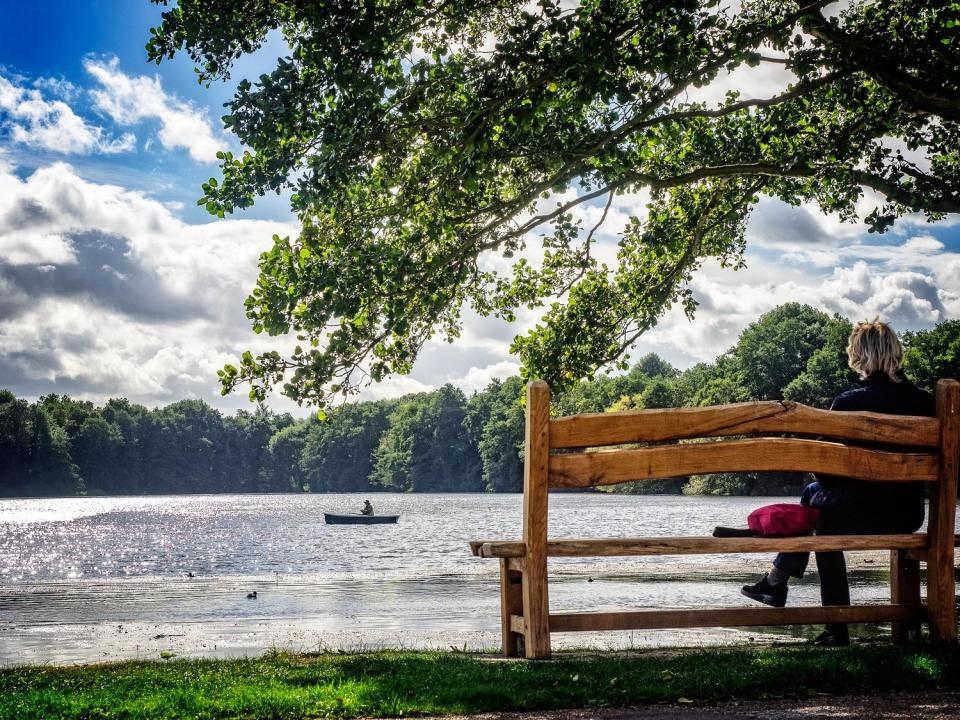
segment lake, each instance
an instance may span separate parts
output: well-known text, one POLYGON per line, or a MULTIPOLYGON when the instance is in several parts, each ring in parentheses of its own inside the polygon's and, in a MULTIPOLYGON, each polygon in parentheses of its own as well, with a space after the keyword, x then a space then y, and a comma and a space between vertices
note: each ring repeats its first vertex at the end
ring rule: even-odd
MULTIPOLYGON (((0 663, 71 663, 130 658, 157 658, 162 650, 185 657, 257 655, 272 648, 300 651, 394 648, 489 649, 499 646, 499 602, 496 561, 471 557, 468 540, 519 538, 522 495, 373 494, 318 495, 212 495, 0 500, 0 663), (354 526, 324 525, 322 512, 357 512, 368 497, 379 514, 401 514, 397 525, 354 526)), ((767 569, 770 558, 759 554, 639 558, 551 559, 551 610, 566 611, 750 605, 738 589, 767 569)), ((714 525, 743 526, 750 510, 778 499, 556 493, 550 499, 550 537, 578 537, 709 534, 714 525)), ((800 637, 805 628, 727 629, 558 634, 553 637, 556 648, 622 648, 762 642, 800 637)), ((853 602, 880 602, 888 599, 886 553, 849 553, 853 602)), ((819 604, 819 592, 815 572, 791 588, 791 604, 819 604)))

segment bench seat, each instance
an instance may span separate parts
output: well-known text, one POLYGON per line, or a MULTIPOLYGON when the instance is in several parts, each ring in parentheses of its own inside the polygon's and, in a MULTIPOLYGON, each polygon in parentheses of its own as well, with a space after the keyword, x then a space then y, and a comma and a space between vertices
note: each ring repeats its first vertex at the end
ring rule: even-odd
MULTIPOLYGON (((912 534, 811 536, 776 538, 771 537, 719 538, 704 536, 686 536, 547 540, 547 557, 581 557, 748 553, 774 553, 784 551, 900 550, 926 550, 930 544, 926 532, 912 534)), ((526 545, 521 541, 479 541, 470 542, 472 555, 484 558, 517 558, 526 555, 526 545)))

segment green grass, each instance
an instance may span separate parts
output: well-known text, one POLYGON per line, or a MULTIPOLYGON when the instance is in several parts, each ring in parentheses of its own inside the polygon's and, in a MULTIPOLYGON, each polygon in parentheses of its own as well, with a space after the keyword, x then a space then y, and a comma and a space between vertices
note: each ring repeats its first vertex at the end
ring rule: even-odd
POLYGON ((274 653, 258 659, 133 662, 67 667, 19 667, 0 669, 0 718, 27 720, 34 718, 270 718, 390 716, 633 705, 645 703, 804 696, 813 693, 848 693, 960 687, 960 648, 921 646, 898 648, 883 643, 839 649, 799 647, 697 651, 559 658, 549 662, 491 661, 472 655, 456 653, 405 652, 305 655, 274 653))

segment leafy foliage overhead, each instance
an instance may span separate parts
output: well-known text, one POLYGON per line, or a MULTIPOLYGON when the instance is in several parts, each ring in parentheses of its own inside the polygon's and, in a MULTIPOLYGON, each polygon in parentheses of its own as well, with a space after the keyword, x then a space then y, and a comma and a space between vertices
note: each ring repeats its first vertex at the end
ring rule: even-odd
POLYGON ((795 204, 807 201, 852 220, 866 189, 881 198, 865 221, 880 233, 906 212, 936 220, 960 208, 960 3, 940 0, 857 1, 835 16, 826 0, 658 1, 380 0, 328 3, 317 0, 181 0, 152 32, 147 55, 157 63, 183 50, 195 61, 201 83, 227 78, 239 57, 257 50, 271 33, 281 33, 291 50, 268 75, 240 81, 224 122, 250 151, 222 154, 222 177, 205 183, 201 203, 218 216, 249 206, 266 191, 289 191, 303 228, 299 238, 275 238, 246 307, 255 332, 295 333, 302 342, 291 356, 247 354, 221 372, 225 391, 248 381, 256 399, 281 382, 285 395, 323 405, 337 392, 350 393, 366 380, 409 371, 423 344, 435 335, 456 339, 464 309, 512 320, 520 307, 543 308, 541 324, 512 343, 524 364, 523 374, 565 386, 625 357, 633 342, 675 303, 692 313, 696 304, 686 283, 705 258, 736 268, 742 263, 745 221, 761 193, 795 204), (728 70, 766 63, 791 71, 795 81, 763 98, 729 95, 719 106, 689 101, 689 93, 718 81, 728 70), (614 264, 600 262, 593 246, 614 196, 648 190, 651 199, 623 229, 614 264), (586 202, 605 208, 597 226, 581 227, 572 211, 586 202))

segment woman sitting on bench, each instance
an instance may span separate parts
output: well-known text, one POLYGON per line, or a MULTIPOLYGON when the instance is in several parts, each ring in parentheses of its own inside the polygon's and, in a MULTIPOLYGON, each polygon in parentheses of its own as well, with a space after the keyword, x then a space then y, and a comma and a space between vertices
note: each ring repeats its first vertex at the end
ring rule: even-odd
MULTIPOLYGON (((847 349, 849 366, 861 374, 861 387, 844 392, 833 400, 831 411, 869 411, 898 415, 935 416, 934 397, 911 383, 902 376, 903 349, 895 333, 885 322, 857 323, 851 334, 847 349)), ((924 483, 881 483, 825 476, 819 478, 823 501, 816 531, 819 535, 910 533, 920 528, 924 518, 924 483)), ((786 605, 789 577, 802 578, 809 560, 809 552, 788 552, 777 555, 769 572, 755 584, 743 587, 741 593, 748 597, 776 608, 786 605)), ((845 559, 842 552, 816 552, 816 558, 821 588, 821 601, 824 606, 850 605, 845 559)), ((820 646, 849 645, 847 624, 830 624, 814 642, 820 646)))

